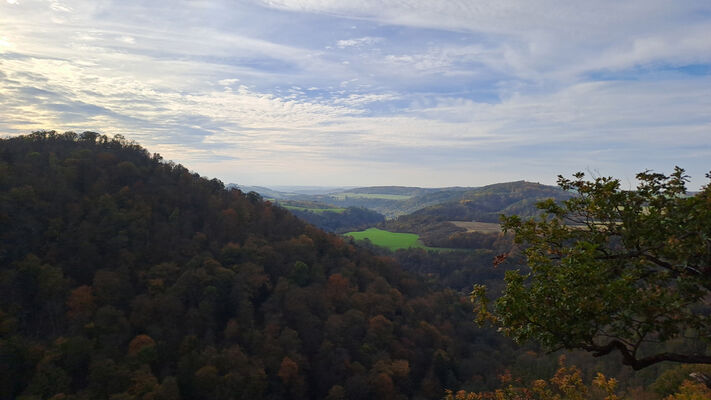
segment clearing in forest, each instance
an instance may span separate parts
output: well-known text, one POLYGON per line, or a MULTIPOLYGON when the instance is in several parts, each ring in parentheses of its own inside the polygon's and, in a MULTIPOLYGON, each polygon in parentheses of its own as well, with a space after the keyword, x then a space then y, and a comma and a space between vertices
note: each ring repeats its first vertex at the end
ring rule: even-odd
POLYGON ((305 207, 289 205, 282 205, 282 207, 288 209, 288 210, 303 211, 319 214, 326 212, 343 213, 347 209, 343 208, 317 208, 305 207))
POLYGON ((391 232, 375 228, 370 228, 363 231, 346 233, 345 236, 350 236, 357 240, 369 239, 374 245, 385 247, 393 251, 400 249, 415 248, 422 248, 430 250, 434 250, 437 248, 426 247, 419 239, 419 235, 411 233, 399 233, 391 232))

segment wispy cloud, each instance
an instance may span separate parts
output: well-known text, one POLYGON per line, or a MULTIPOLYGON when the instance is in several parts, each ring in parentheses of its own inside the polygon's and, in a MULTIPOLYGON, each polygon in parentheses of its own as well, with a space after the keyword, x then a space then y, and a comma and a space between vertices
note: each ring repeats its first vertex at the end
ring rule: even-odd
POLYGON ((711 120, 711 5, 705 1, 669 2, 652 0, 581 2, 524 1, 440 2, 409 0, 396 2, 315 0, 176 2, 41 0, 7 0, 0 4, 0 134, 20 134, 36 129, 99 130, 110 134, 120 133, 202 173, 241 183, 472 185, 523 178, 550 183, 555 175, 587 168, 627 177, 644 168, 670 169, 675 163, 688 168, 694 177, 702 178, 708 167, 711 120))
POLYGON ((358 47, 372 45, 381 41, 382 38, 369 37, 365 37, 357 38, 350 39, 338 40, 336 44, 339 48, 358 47))

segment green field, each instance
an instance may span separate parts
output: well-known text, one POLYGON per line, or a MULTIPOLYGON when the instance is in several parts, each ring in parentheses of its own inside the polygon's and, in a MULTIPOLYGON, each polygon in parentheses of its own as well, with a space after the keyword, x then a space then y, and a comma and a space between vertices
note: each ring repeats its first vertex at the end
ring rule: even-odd
POLYGON ((354 193, 336 193, 329 196, 338 200, 345 200, 346 198, 357 199, 374 199, 397 200, 401 201, 409 199, 413 196, 407 195, 383 194, 354 193))
POLYGON ((312 208, 296 206, 288 205, 282 205, 282 207, 291 210, 303 211, 312 212, 318 214, 325 212, 343 213, 347 209, 343 208, 312 208))
POLYGON ((400 249, 415 248, 422 248, 430 250, 438 250, 440 249, 425 246, 419 239, 419 235, 410 233, 399 233, 391 232, 374 228, 370 228, 364 231, 346 233, 345 236, 350 236, 357 240, 369 239, 374 245, 385 247, 393 251, 400 249))

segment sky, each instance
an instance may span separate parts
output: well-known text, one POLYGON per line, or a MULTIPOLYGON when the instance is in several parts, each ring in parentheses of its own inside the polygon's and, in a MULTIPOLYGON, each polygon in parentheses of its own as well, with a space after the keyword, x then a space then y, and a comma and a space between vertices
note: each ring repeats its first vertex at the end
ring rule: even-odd
POLYGON ((261 0, 198 1, 158 0, 0 0, 0 135, 7 137, 42 129, 81 132, 87 130, 122 135, 202 175, 244 185, 368 186, 372 185, 441 186, 474 186, 517 180, 554 184, 557 176, 582 171, 594 176, 613 176, 634 187, 634 174, 648 169, 669 174, 675 165, 687 169, 693 190, 708 182, 704 175, 711 170, 711 2, 707 0, 603 0, 587 1, 517 0, 261 0))

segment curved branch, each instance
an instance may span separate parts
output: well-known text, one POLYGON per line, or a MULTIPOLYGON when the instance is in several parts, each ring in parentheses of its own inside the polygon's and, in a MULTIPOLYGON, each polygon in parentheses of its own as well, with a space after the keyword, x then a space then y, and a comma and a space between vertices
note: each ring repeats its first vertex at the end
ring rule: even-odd
POLYGON ((668 353, 667 352, 641 358, 637 358, 635 352, 629 349, 625 344, 618 340, 614 340, 604 345, 600 345, 592 344, 581 346, 584 349, 591 352, 594 357, 598 357, 609 354, 615 350, 619 350, 623 358, 623 364, 631 367, 635 370, 639 370, 654 364, 665 361, 685 363, 711 364, 711 355, 668 353))

